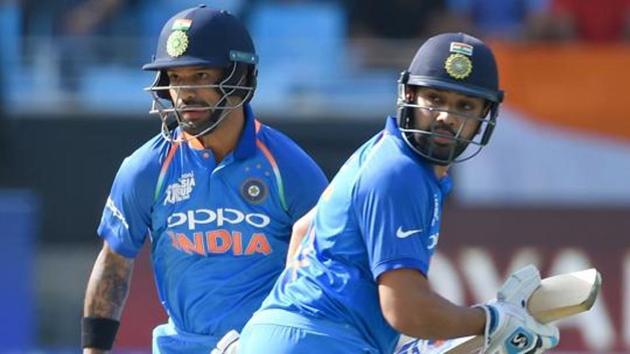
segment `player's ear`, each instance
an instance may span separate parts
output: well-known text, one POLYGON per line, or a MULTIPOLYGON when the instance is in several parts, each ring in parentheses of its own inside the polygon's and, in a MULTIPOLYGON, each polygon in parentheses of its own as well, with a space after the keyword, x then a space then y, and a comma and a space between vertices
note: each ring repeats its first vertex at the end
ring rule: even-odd
POLYGON ((232 106, 240 105, 244 100, 244 97, 236 95, 231 95, 226 97, 227 103, 232 106))

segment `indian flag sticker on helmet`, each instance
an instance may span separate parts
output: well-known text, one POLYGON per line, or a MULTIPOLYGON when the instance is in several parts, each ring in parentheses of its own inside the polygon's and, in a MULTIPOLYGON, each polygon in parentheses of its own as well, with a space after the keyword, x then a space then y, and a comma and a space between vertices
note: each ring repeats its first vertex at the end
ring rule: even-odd
POLYGON ((189 19, 181 18, 180 19, 176 19, 173 24, 171 29, 173 30, 188 31, 191 26, 193 20, 189 19))
POLYGON ((455 79, 462 80, 469 76, 472 71, 473 66, 471 60, 466 56, 461 54, 451 54, 446 60, 444 66, 447 72, 451 77, 455 79))
POLYGON ((189 42, 188 36, 185 31, 177 30, 171 33, 167 40, 167 53, 172 57, 178 57, 183 55, 186 51, 188 47, 189 42))
POLYGON ((473 56, 473 46, 465 43, 457 42, 451 42, 450 45, 450 52, 453 53, 457 53, 469 56, 473 56))

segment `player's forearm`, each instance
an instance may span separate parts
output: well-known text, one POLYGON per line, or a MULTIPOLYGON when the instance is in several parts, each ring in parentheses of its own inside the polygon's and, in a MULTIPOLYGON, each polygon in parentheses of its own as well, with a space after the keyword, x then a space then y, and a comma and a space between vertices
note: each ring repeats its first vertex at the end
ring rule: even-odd
POLYGON ((379 278, 379 293, 381 309, 385 318, 389 324, 400 332, 412 337, 427 339, 445 339, 479 334, 483 333, 485 322, 484 310, 458 306, 454 304, 432 291, 425 277, 417 270, 404 268, 383 273, 379 278))
POLYGON ((94 265, 87 287, 84 306, 84 317, 92 317, 107 318, 116 320, 120 320, 122 312, 127 296, 133 268, 133 260, 119 255, 112 251, 105 243, 94 265))
POLYGON ((453 304, 435 293, 418 300, 414 306, 412 321, 407 324, 404 333, 413 337, 429 339, 446 339, 481 334, 483 333, 486 317, 482 309, 459 306, 453 304))

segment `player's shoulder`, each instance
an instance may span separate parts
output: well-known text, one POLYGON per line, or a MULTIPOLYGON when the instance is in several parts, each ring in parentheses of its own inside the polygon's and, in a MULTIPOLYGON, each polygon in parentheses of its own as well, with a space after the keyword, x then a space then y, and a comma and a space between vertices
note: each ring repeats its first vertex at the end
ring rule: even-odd
POLYGON ((381 178, 393 178, 417 176, 422 178, 426 177, 426 163, 422 161, 408 152, 406 147, 400 139, 390 134, 383 134, 374 144, 366 158, 364 172, 366 176, 381 178))
POLYGON ((279 164, 283 164, 284 166, 289 168, 298 169, 302 166, 308 165, 310 166, 315 164, 312 158, 294 141, 286 135, 278 130, 265 124, 261 124, 257 134, 257 138, 262 144, 278 161, 279 164))
POLYGON ((286 149, 290 151, 290 153, 296 153, 294 152, 303 150, 298 146, 296 142, 280 131, 266 124, 261 123, 257 133, 257 137, 260 141, 271 149, 280 151, 286 149))
POLYGON ((427 164, 420 159, 411 155, 401 141, 396 137, 389 134, 382 134, 382 136, 378 136, 373 139, 374 141, 370 149, 366 151, 363 163, 357 177, 357 186, 366 191, 370 191, 376 189, 387 192, 398 190, 406 191, 415 190, 424 186, 429 183, 431 178, 430 171, 427 164))
POLYGON ((168 141, 159 134, 146 142, 124 159, 120 169, 119 174, 125 174, 128 178, 145 180, 157 178, 163 162, 172 146, 168 141))

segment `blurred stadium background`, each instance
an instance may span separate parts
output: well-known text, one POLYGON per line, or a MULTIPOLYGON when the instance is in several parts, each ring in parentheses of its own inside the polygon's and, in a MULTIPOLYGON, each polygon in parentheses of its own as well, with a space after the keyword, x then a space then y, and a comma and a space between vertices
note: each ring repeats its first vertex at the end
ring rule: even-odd
MULTIPOLYGON (((533 262, 547 275, 596 266, 604 274, 603 292, 593 311, 561 323, 563 337, 558 353, 630 353, 630 114, 628 110, 630 71, 630 0, 341 0, 337 1, 207 0, 208 5, 233 11, 249 25, 260 55, 259 88, 252 105, 259 118, 287 133, 309 151, 330 176, 363 140, 381 128, 385 116, 395 111, 396 79, 424 38, 438 31, 467 31, 486 39, 496 48, 506 99, 492 143, 476 158, 453 169, 456 185, 446 210, 440 248, 430 272, 435 289, 457 303, 475 303, 491 297, 503 278, 518 266, 533 262)), ((101 243, 94 233, 114 175, 122 159, 158 130, 158 119, 148 116, 149 96, 141 90, 153 79, 139 67, 151 57, 162 22, 181 9, 197 4, 201 0, 0 0, 0 226, 5 244, 0 250, 0 352, 66 353, 79 351, 79 323, 86 280, 101 243)), ((156 297, 146 249, 139 259, 115 352, 149 352, 151 327, 166 318, 156 297)))

